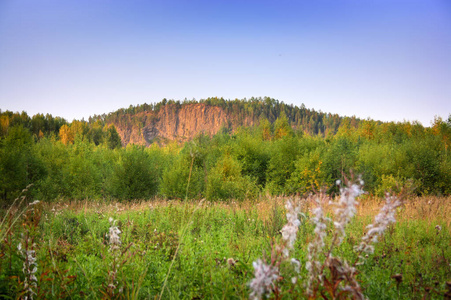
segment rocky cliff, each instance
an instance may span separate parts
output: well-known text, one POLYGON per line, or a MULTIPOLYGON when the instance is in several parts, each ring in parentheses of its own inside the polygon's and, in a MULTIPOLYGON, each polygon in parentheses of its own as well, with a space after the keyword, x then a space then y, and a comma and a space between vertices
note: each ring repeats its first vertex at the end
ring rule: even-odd
POLYGON ((182 107, 173 104, 163 106, 158 112, 150 111, 141 112, 134 115, 127 115, 113 122, 116 127, 124 146, 130 143, 144 145, 148 146, 153 143, 165 143, 172 140, 185 141, 192 139, 199 133, 203 133, 211 136, 217 133, 222 127, 226 127, 232 130, 241 125, 253 126, 254 121, 248 118, 241 120, 237 120, 237 117, 227 113, 220 107, 207 105, 203 103, 198 103, 181 106, 182 107))

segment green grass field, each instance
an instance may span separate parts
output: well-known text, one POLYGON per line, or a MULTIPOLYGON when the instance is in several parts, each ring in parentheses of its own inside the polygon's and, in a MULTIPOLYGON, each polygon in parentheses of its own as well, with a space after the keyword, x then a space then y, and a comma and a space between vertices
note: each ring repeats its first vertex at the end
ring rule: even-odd
MULTIPOLYGON (((260 258, 270 260, 272 245, 279 243, 281 239, 280 231, 286 222, 284 198, 269 198, 256 201, 232 202, 183 202, 158 200, 138 202, 104 203, 90 201, 42 203, 26 207, 22 204, 2 213, 0 260, 0 298, 5 299, 32 297, 36 299, 111 299, 248 299, 250 292, 249 284, 254 277, 253 262, 260 258), (115 225, 121 232, 119 249, 110 249, 110 218, 116 220, 115 225)), ((375 253, 367 256, 364 264, 359 266, 356 278, 362 288, 364 295, 370 299, 443 299, 449 288, 445 283, 451 281, 451 198, 408 198, 404 207, 398 208, 396 224, 391 225, 375 246, 375 253)), ((284 299, 307 298, 305 293, 307 246, 314 238, 314 226, 311 221, 312 203, 298 199, 302 204, 299 230, 291 256, 300 261, 300 274, 296 274, 289 262, 282 262, 277 283, 281 293, 270 297, 284 299), (292 277, 297 276, 297 281, 293 284, 292 277)), ((348 226, 343 244, 333 254, 351 262, 357 257, 353 249, 383 204, 380 199, 361 199, 357 215, 348 226)))

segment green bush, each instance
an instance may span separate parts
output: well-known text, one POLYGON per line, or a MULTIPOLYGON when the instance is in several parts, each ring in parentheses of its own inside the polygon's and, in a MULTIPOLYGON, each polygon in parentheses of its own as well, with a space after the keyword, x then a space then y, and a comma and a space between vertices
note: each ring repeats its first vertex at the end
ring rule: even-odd
POLYGON ((209 200, 242 199, 251 199, 256 197, 258 193, 258 189, 255 182, 248 176, 241 174, 241 167, 238 161, 229 155, 227 154, 219 160, 214 168, 209 173, 206 191, 206 198, 209 200))
POLYGON ((143 146, 129 145, 125 150, 121 150, 118 164, 115 166, 112 178, 112 192, 115 197, 119 199, 147 199, 157 194, 158 190, 158 169, 155 157, 150 156, 143 146))
POLYGON ((170 163, 163 172, 161 183, 161 194, 168 199, 185 199, 186 196, 189 199, 200 198, 204 195, 205 179, 205 174, 203 169, 195 164, 194 163, 195 158, 188 155, 182 156, 178 156, 171 165, 170 163))

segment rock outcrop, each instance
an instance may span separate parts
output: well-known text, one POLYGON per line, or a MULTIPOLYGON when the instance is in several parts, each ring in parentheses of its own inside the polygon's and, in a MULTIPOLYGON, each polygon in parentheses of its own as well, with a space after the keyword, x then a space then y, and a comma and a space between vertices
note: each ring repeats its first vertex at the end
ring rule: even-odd
POLYGON ((253 120, 245 119, 240 121, 235 119, 220 107, 207 105, 203 103, 185 105, 180 107, 172 104, 163 106, 158 112, 150 111, 141 112, 134 115, 127 115, 125 119, 118 120, 114 123, 120 136, 124 146, 130 143, 148 146, 153 143, 165 143, 169 141, 186 141, 190 140, 200 133, 212 136, 218 132, 221 128, 226 127, 232 130, 241 125, 253 125, 253 120))

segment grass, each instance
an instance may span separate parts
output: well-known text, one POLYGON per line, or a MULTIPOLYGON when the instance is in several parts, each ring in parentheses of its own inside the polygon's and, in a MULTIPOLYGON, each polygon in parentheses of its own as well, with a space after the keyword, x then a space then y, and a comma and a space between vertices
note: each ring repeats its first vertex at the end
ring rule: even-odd
MULTIPOLYGON (((13 225, 12 229, 2 228, 3 239, 0 250, 0 298, 14 298, 24 292, 23 258, 18 253, 17 244, 24 239, 22 234, 28 231, 37 260, 37 285, 35 298, 97 299, 102 298, 151 299, 248 299, 250 293, 248 285, 254 275, 252 264, 257 258, 270 256, 272 243, 280 240, 280 230, 286 222, 284 204, 287 200, 281 197, 254 201, 224 203, 164 201, 157 198, 151 201, 115 202, 75 201, 44 204, 13 225), (114 254, 110 249, 108 236, 110 216, 117 221, 122 241, 120 253, 114 254), (37 218, 40 213, 40 223, 31 223, 37 218), (114 288, 108 284, 114 276, 114 288)), ((405 206, 398 211, 397 220, 376 245, 375 253, 369 256, 357 276, 366 296, 371 299, 422 299, 426 293, 433 299, 442 299, 447 289, 446 282, 451 280, 451 198, 419 197, 407 199, 405 206), (402 281, 398 283, 392 276, 402 273, 402 281), (435 229, 438 224, 442 230, 435 229)), ((369 198, 360 200, 359 212, 350 225, 344 242, 338 251, 341 257, 351 260, 356 259, 352 248, 359 240, 382 205, 381 199, 369 198)), ((311 203, 305 203, 293 256, 301 262, 301 278, 306 278, 307 245, 313 238, 313 226, 310 221, 311 203)), ((302 279, 294 286, 287 277, 280 281, 285 298, 305 297, 302 279)), ((10 224, 9 220, 15 220, 15 215, 3 213, 3 224, 10 224)))

